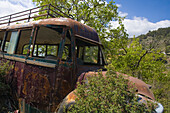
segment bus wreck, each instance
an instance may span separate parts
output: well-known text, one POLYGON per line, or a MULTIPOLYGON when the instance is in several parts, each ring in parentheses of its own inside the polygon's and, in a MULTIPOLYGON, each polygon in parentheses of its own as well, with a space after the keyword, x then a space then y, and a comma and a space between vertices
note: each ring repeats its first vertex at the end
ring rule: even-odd
MULTIPOLYGON (((13 65, 13 69, 10 70, 10 74, 7 75, 7 82, 13 81, 15 91, 16 91, 18 103, 19 103, 19 109, 21 113, 33 112, 33 110, 37 109, 43 112, 54 112, 58 106, 62 101, 70 92, 74 90, 79 76, 83 73, 88 73, 92 71, 96 71, 100 69, 104 69, 105 61, 104 56, 102 50, 102 44, 101 44, 97 33, 94 29, 90 27, 80 23, 70 18, 63 18, 65 17, 70 17, 62 12, 64 16, 60 18, 54 18, 56 16, 51 15, 49 9, 56 8, 51 5, 45 5, 52 8, 47 9, 47 14, 40 15, 47 17, 47 19, 41 19, 37 21, 30 21, 31 18, 36 18, 41 16, 31 17, 31 11, 35 9, 30 9, 29 17, 24 19, 18 19, 20 20, 28 20, 28 22, 20 24, 16 24, 10 25, 13 22, 17 22, 17 20, 12 21, 11 20, 11 16, 16 16, 11 14, 8 22, 0 23, 0 25, 7 24, 7 26, 0 26, 0 61, 5 62, 9 61, 9 65, 13 65), (51 16, 53 18, 49 18, 51 16)), ((148 86, 145 86, 149 92, 146 96, 153 100, 154 100, 154 97, 148 86)), ((1 16, 0 21, 1 22, 2 18, 1 16)))

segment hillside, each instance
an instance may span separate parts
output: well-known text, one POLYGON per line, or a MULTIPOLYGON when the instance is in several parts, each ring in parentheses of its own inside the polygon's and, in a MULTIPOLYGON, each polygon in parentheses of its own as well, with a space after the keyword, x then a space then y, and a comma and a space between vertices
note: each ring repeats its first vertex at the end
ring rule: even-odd
POLYGON ((158 30, 150 31, 146 34, 144 36, 143 34, 137 37, 137 39, 138 37, 142 45, 144 45, 144 47, 150 48, 159 49, 163 52, 168 53, 166 54, 170 54, 170 27, 166 28, 159 28, 158 30))

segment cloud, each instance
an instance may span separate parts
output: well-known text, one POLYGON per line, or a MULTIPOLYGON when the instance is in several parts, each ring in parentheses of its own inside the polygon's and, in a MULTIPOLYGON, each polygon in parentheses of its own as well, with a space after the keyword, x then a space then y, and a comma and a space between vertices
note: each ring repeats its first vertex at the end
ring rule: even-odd
MULTIPOLYGON (((142 34, 146 34, 148 31, 157 30, 159 28, 161 28, 170 27, 170 20, 164 20, 154 23, 153 23, 147 20, 149 19, 142 17, 135 17, 132 19, 124 19, 123 23, 125 26, 125 30, 126 28, 128 35, 129 33, 129 37, 138 36, 142 34)), ((118 23, 114 21, 111 22, 111 23, 114 29, 115 28, 118 26, 118 23)))
POLYGON ((32 2, 32 0, 0 0, 0 17, 14 13, 28 9, 35 7, 35 6, 32 2))
POLYGON ((116 4, 116 6, 120 8, 121 7, 123 6, 120 4, 116 4))
POLYGON ((119 16, 124 17, 126 17, 128 14, 129 13, 125 13, 120 11, 118 12, 119 16))
POLYGON ((125 17, 129 14, 124 12, 123 12, 119 10, 120 6, 121 7, 123 6, 120 4, 116 4, 117 8, 118 6, 118 15, 122 17, 125 17))

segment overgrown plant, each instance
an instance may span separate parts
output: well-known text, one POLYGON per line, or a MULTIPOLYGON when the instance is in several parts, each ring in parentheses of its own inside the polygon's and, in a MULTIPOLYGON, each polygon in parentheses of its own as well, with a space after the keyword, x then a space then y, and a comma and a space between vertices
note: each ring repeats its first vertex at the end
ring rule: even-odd
POLYGON ((70 107, 69 108, 67 111, 69 113, 73 113, 71 112, 78 113, 125 113, 136 113, 151 112, 152 109, 151 106, 149 107, 144 104, 140 103, 138 103, 138 97, 136 96, 134 88, 130 88, 128 84, 128 80, 123 77, 122 75, 117 75, 113 72, 109 71, 105 77, 100 73, 91 77, 88 77, 87 81, 86 79, 83 84, 78 84, 78 88, 76 90, 77 99, 76 97, 76 103, 70 107))
POLYGON ((12 94, 11 89, 11 88, 10 84, 6 82, 5 77, 5 76, 9 74, 9 71, 13 68, 12 64, 11 66, 7 60, 7 62, 3 62, 1 59, 0 64, 0 113, 2 112, 3 113, 10 112, 8 111, 13 111, 16 106, 16 102, 14 98, 11 98, 16 94, 12 94))

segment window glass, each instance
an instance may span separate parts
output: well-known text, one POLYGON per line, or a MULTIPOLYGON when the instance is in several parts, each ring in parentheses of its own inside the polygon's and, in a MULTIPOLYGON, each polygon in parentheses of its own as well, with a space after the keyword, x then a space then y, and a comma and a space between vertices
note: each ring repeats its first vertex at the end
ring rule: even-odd
POLYGON ((97 63, 98 61, 98 46, 85 46, 85 51, 84 58, 84 62, 91 63, 97 63))
POLYGON ((11 36, 10 41, 7 48, 7 53, 11 54, 15 53, 16 45, 17 47, 18 35, 18 31, 13 31, 15 32, 12 32, 11 36))
POLYGON ((9 31, 8 30, 6 41, 5 40, 4 52, 7 52, 9 46, 9 42, 11 37, 11 33, 13 32, 9 31))

